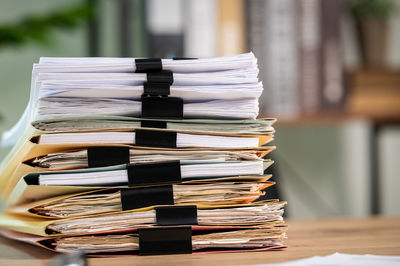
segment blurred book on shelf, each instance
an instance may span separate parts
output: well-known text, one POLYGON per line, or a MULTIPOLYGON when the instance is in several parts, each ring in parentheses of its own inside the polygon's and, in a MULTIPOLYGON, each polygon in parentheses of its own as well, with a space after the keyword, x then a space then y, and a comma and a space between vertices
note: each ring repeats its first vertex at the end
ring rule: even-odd
POLYGON ((299 86, 301 111, 305 113, 314 113, 321 108, 320 98, 321 96, 322 72, 320 67, 322 47, 321 48, 322 40, 321 35, 322 30, 321 1, 317 0, 301 0, 297 2, 299 15, 297 19, 298 23, 299 41, 299 86))
POLYGON ((183 2, 183 7, 185 20, 184 29, 184 56, 189 57, 214 57, 217 53, 217 2, 213 0, 204 0, 200 1, 192 0, 187 0, 183 2))
POLYGON ((321 99, 321 106, 320 110, 335 111, 339 111, 343 109, 345 98, 344 67, 344 58, 341 34, 341 24, 343 13, 345 12, 344 5, 344 1, 321 0, 321 26, 322 24, 321 35, 322 39, 321 46, 321 59, 322 79, 321 90, 322 88, 321 99))
POLYGON ((295 119, 303 115, 311 115, 320 112, 343 111, 345 96, 344 67, 341 34, 341 22, 343 11, 343 1, 328 1, 322 0, 282 1, 278 0, 254 1, 248 0, 246 4, 247 28, 249 49, 254 51, 258 58, 261 72, 260 76, 263 81, 265 88, 264 94, 261 99, 261 109, 263 114, 276 115, 285 119, 295 119))
POLYGON ((242 53, 246 51, 245 22, 244 4, 244 0, 218 0, 218 10, 219 44, 218 54, 222 56, 242 53))
POLYGON ((260 64, 265 64, 264 86, 265 88, 264 94, 262 99, 265 104, 263 110, 266 114, 277 115, 281 117, 294 117, 298 114, 300 110, 298 94, 298 53, 297 48, 296 23, 295 19, 296 13, 296 9, 295 2, 288 0, 271 0, 266 2, 264 13, 263 27, 265 31, 263 41, 263 46, 265 50, 265 58, 260 60, 260 64))
POLYGON ((182 13, 183 7, 182 1, 175 1, 152 0, 146 2, 147 6, 147 20, 149 44, 150 53, 152 57, 160 58, 158 57, 167 58, 180 57, 183 55, 184 35, 183 27, 184 29, 183 12, 182 13))

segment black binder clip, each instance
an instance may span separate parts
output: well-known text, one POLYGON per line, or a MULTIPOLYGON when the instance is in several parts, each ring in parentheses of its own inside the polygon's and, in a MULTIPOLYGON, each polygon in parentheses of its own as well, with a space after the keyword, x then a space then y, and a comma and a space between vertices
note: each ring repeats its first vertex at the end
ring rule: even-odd
POLYGON ((176 60, 197 60, 198 58, 183 57, 174 57, 171 59, 176 60))
POLYGON ((89 168, 110 166, 122 164, 128 164, 130 161, 129 147, 88 147, 87 150, 88 166, 89 168))
POLYGON ((194 205, 188 205, 186 206, 164 206, 155 208, 156 214, 156 221, 157 225, 167 226, 174 225, 198 225, 197 214, 197 207, 194 205))
POLYGON ((135 145, 138 146, 150 147, 169 148, 176 148, 177 133, 176 132, 166 131, 162 131, 143 129, 136 129, 135 132, 135 145))
POLYGON ((144 92, 141 97, 142 103, 142 117, 153 118, 162 118, 183 119, 183 101, 181 98, 173 97, 168 97, 170 94, 170 85, 173 81, 172 74, 171 72, 162 72, 158 73, 148 73, 148 81, 143 84, 144 88, 144 92))
POLYGON ((171 184, 166 186, 159 186, 145 187, 122 189, 120 190, 121 202, 122 210, 129 210, 141 208, 158 205, 174 205, 173 188, 171 184))
POLYGON ((173 254, 177 254, 192 253, 192 232, 191 227, 157 227, 153 228, 142 228, 138 230, 139 236, 139 255, 152 255, 173 254))
POLYGON ((183 101, 181 98, 173 97, 154 97, 143 95, 141 98, 142 104, 141 117, 146 118, 182 119, 183 117, 183 101))
POLYGON ((128 179, 128 186, 149 185, 157 185, 164 184, 181 183, 181 177, 180 160, 175 160, 173 161, 153 162, 147 163, 143 163, 131 164, 127 165, 128 179))
POLYGON ((143 83, 144 91, 141 98, 142 104, 141 113, 141 117, 146 118, 160 118, 183 119, 183 99, 175 97, 168 97, 170 94, 170 85, 172 85, 174 80, 172 71, 162 70, 161 60, 149 59, 136 59, 136 64, 137 72, 147 72, 147 82, 143 83))
POLYGON ((162 71, 162 62, 160 58, 146 58, 144 59, 135 59, 136 71, 134 72, 139 73, 158 72, 162 71))
POLYGON ((142 85, 144 86, 144 91, 143 95, 145 96, 166 97, 170 94, 170 85, 169 83, 157 82, 146 82, 142 85))
POLYGON ((162 70, 164 71, 154 72, 147 72, 147 82, 154 83, 166 83, 170 85, 172 85, 174 80, 173 78, 173 74, 172 72, 167 70, 162 70))

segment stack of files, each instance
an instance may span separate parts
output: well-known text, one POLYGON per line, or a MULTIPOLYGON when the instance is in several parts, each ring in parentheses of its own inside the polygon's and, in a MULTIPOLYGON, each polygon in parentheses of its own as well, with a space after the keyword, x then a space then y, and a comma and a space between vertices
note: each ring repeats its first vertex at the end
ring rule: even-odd
POLYGON ((256 119, 258 112, 258 99, 262 91, 262 86, 257 77, 258 72, 257 61, 252 53, 242 55, 205 59, 142 59, 120 58, 43 58, 34 66, 30 101, 26 113, 17 124, 13 132, 21 137, 1 166, 0 192, 8 207, 0 216, 0 233, 7 237, 34 244, 58 252, 82 250, 91 255, 129 254, 135 255, 205 252, 257 251, 283 248, 286 235, 286 226, 282 217, 286 203, 278 200, 260 200, 267 192, 267 188, 275 184, 264 171, 275 162, 265 157, 276 148, 267 145, 274 138, 273 118, 256 119))

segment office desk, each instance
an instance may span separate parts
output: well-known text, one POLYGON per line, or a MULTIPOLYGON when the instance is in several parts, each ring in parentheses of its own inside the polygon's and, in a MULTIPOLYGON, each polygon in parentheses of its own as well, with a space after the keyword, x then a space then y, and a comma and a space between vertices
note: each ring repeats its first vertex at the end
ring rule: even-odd
MULTIPOLYGON (((327 255, 336 252, 359 254, 394 255, 400 255, 400 217, 395 218, 342 219, 336 219, 308 221, 289 221, 289 238, 286 242, 289 248, 278 251, 236 253, 214 254, 195 254, 156 256, 135 256, 112 258, 89 258, 89 266, 96 265, 151 265, 155 264, 162 265, 174 265, 178 264, 187 265, 242 265, 280 262, 319 255, 327 255)), ((54 255, 53 253, 27 244, 0 238, 0 265, 27 265, 31 266, 42 265, 54 255)))

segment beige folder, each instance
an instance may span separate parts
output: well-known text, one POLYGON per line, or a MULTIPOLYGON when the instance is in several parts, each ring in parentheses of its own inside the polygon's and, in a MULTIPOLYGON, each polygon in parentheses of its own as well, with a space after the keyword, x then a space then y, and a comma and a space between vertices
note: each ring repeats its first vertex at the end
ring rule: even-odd
MULTIPOLYGON (((3 198, 7 199, 12 191, 13 191, 16 185, 22 177, 30 173, 37 173, 53 171, 67 170, 69 169, 53 168, 47 168, 32 166, 29 161, 37 157, 43 156, 48 154, 47 151, 53 147, 50 146, 60 146, 57 144, 30 144, 32 150, 39 150, 40 153, 36 152, 33 152, 26 156, 27 159, 19 163, 13 173, 9 175, 8 181, 4 183, 3 188, 3 198), (44 149, 39 149, 42 145, 44 149), (37 156, 32 157, 33 153, 37 156)), ((247 149, 236 150, 246 152, 248 151, 255 152, 259 158, 262 158, 268 154, 276 148, 273 146, 268 146, 264 147, 259 147, 253 150, 247 149)), ((66 152, 79 150, 86 149, 91 145, 81 146, 83 145, 76 146, 78 145, 61 145, 65 148, 57 147, 53 148, 59 150, 56 152, 66 152)), ((161 149, 157 148, 135 147, 130 146, 131 149, 140 150, 151 150, 155 152, 159 150, 168 151, 176 151, 176 149, 161 149)), ((128 145, 116 144, 112 144, 106 145, 96 145, 96 147, 129 147, 128 145)), ((199 149, 183 149, 186 151, 196 151, 199 149)))
MULTIPOLYGON (((233 244, 225 242, 225 245, 232 245, 227 248, 222 248, 217 246, 213 249, 209 250, 203 250, 198 247, 194 249, 200 250, 193 250, 193 253, 200 252, 203 254, 207 253, 232 252, 253 252, 282 249, 286 247, 282 242, 286 237, 286 233, 287 227, 283 225, 270 225, 272 226, 259 228, 233 227, 213 226, 215 227, 205 226, 191 226, 192 232, 204 232, 192 238, 192 248, 194 243, 195 248, 197 241, 209 243, 213 240, 219 242, 224 239, 233 240, 233 244), (252 246, 250 242, 254 239, 260 239, 260 237, 267 241, 264 245, 260 246, 259 244, 252 246), (213 230, 227 230, 222 233, 213 230), (243 244, 236 245, 238 242, 243 244)), ((128 252, 124 255, 138 255, 137 251, 138 247, 138 237, 134 235, 138 230, 133 230, 126 232, 122 232, 118 234, 96 235, 89 235, 62 237, 52 236, 41 236, 10 230, 0 228, 0 235, 7 238, 35 245, 48 250, 58 252, 65 253, 73 251, 59 248, 65 242, 70 243, 75 241, 75 251, 84 248, 80 243, 85 243, 86 245, 99 244, 108 244, 112 241, 111 246, 107 245, 112 249, 106 249, 106 253, 97 251, 93 253, 89 251, 88 257, 102 257, 115 256, 112 252, 119 252, 114 248, 114 245, 130 243, 133 247, 129 247, 128 252), (122 243, 114 242, 115 238, 122 240, 122 243)))
MULTIPOLYGON (((51 218, 51 216, 44 216, 34 211, 41 206, 47 206, 57 204, 68 199, 72 199, 87 195, 92 195, 102 193, 110 193, 117 192, 122 188, 112 188, 90 187, 90 190, 81 192, 78 190, 85 187, 76 187, 78 192, 70 193, 64 193, 63 188, 69 189, 69 186, 50 186, 52 187, 34 186, 30 185, 24 194, 29 194, 33 200, 21 204, 10 206, 6 209, 6 212, 14 214, 19 214, 37 217, 47 217, 51 218), (41 188, 45 191, 50 190, 55 188, 56 192, 62 191, 62 192, 49 197, 49 196, 44 197, 40 196, 35 198, 33 192, 39 191, 37 194, 44 194, 46 193, 38 190, 41 188)), ((218 202, 225 204, 229 203, 230 204, 247 204, 257 199, 259 196, 265 194, 261 191, 276 184, 272 181, 268 181, 271 177, 271 175, 266 175, 262 176, 244 176, 233 179, 228 177, 213 179, 205 181, 190 181, 183 184, 177 184, 173 186, 181 186, 183 190, 189 187, 184 185, 201 185, 205 186, 209 185, 211 189, 220 185, 228 186, 232 183, 239 184, 257 184, 257 190, 249 195, 245 195, 240 198, 229 199, 225 200, 219 200, 218 202)), ((211 205, 205 203, 202 205, 211 205)), ((80 204, 78 200, 77 204, 80 204)))
MULTIPOLYGON (((107 233, 127 231, 137 228, 153 226, 155 224, 144 224, 139 222, 138 225, 124 228, 116 226, 113 228, 108 228, 105 230, 100 230, 95 232, 81 231, 74 233, 69 233, 65 234, 54 231, 50 228, 55 224, 78 219, 84 219, 104 217, 114 217, 119 214, 139 213, 151 211, 160 206, 152 206, 139 209, 94 215, 62 219, 51 219, 30 215, 26 215, 8 212, 0 214, 0 228, 41 236, 54 236, 77 235, 84 235, 96 233, 107 233)), ((215 210, 219 213, 223 212, 231 222, 224 224, 210 224, 206 222, 199 222, 200 226, 222 227, 239 228, 243 227, 246 228, 253 227, 257 228, 268 227, 272 225, 283 225, 284 221, 281 219, 272 219, 268 221, 243 223, 240 216, 231 216, 229 211, 233 208, 238 210, 248 208, 256 208, 258 207, 278 205, 282 206, 286 204, 286 202, 273 201, 262 201, 254 203, 222 205, 212 206, 197 204, 198 213, 202 210, 215 210), (234 222, 236 218, 238 222, 234 222)), ((93 221, 87 223, 93 224, 93 221)))
MULTIPOLYGON (((99 189, 110 188, 110 187, 82 186, 52 186, 30 185, 27 184, 23 178, 17 184, 10 194, 6 201, 6 206, 15 206, 30 202, 36 201, 60 195, 68 195, 73 193, 77 193, 90 191, 99 189)), ((262 176, 256 175, 254 176, 246 176, 224 177, 209 179, 204 182, 221 182, 225 181, 242 182, 263 182, 269 179, 272 175, 266 175, 262 176)), ((189 183, 194 184, 203 182, 188 181, 183 184, 189 183)), ((252 199, 255 200, 256 198, 252 199)))
MULTIPOLYGON (((5 163, 1 171, 0 180, 0 194, 4 200, 7 200, 10 194, 25 172, 36 169, 29 169, 25 167, 18 167, 28 160, 41 156, 52 153, 62 152, 68 150, 77 150, 89 147, 102 146, 113 146, 115 147, 120 146, 133 147, 143 149, 156 149, 158 148, 137 147, 137 146, 118 144, 106 144, 108 143, 100 144, 89 143, 77 144, 38 144, 38 141, 41 135, 37 135, 27 138, 29 139, 12 154, 5 163)), ((259 150, 263 152, 268 152, 275 147, 268 148, 260 147, 259 148, 231 149, 197 148, 195 149, 198 150, 259 150)), ((273 135, 261 135, 259 136, 253 136, 259 139, 260 146, 265 144, 273 140, 273 135)), ((184 150, 192 150, 192 148, 178 148, 184 150)), ((165 150, 164 148, 159 150, 165 150)))

